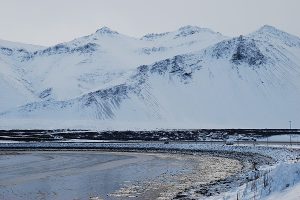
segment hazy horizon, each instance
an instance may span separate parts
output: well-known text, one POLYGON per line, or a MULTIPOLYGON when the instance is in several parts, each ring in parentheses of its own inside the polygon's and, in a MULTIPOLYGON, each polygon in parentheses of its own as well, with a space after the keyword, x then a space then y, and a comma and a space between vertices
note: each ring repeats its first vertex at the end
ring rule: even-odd
POLYGON ((166 0, 162 1, 156 0, 151 1, 131 0, 124 1, 114 0, 107 1, 103 0, 91 0, 87 1, 79 0, 55 0, 49 1, 29 0, 25 1, 11 0, 0 0, 1 5, 0 10, 0 39, 17 42, 47 46, 72 40, 72 39, 91 34, 101 27, 106 26, 123 34, 138 38, 148 33, 157 33, 173 31, 183 26, 189 25, 212 29, 227 36, 233 36, 244 35, 252 32, 267 24, 297 36, 300 37, 300 27, 296 25, 297 21, 300 17, 298 10, 300 6, 300 2, 296 0, 254 0, 250 1, 244 0, 228 0, 224 1, 212 0, 166 0))

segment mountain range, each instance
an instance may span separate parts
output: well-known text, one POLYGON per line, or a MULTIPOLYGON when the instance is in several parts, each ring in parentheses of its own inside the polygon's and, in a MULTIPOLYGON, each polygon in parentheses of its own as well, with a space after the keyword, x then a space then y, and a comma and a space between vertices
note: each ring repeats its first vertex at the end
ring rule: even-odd
POLYGON ((270 26, 266 25, 252 33, 231 38, 209 29, 192 26, 186 26, 171 32, 148 34, 140 38, 135 38, 124 35, 105 27, 98 30, 93 34, 49 47, 22 44, 0 40, 0 128, 80 128, 113 129, 195 128, 287 128, 289 120, 293 121, 293 126, 300 128, 300 38, 270 26))

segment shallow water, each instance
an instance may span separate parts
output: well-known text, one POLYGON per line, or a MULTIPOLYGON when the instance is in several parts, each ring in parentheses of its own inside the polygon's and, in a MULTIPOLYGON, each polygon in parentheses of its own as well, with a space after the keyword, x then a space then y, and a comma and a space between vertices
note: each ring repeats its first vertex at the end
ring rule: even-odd
POLYGON ((171 157, 158 157, 154 155, 133 153, 115 153, 93 152, 27 152, 16 154, 3 155, 3 151, 0 156, 0 199, 10 200, 39 199, 88 199, 91 197, 100 197, 103 199, 115 199, 115 197, 108 195, 119 189, 125 184, 127 185, 134 182, 155 179, 164 173, 175 174, 180 171, 185 170, 187 165, 179 160, 171 157))

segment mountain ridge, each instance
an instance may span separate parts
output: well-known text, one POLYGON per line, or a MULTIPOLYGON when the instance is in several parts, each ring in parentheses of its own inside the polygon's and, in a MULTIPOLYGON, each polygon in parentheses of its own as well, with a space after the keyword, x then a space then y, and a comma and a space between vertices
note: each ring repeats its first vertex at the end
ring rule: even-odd
MULTIPOLYGON (((104 127, 113 122, 123 128, 130 128, 138 126, 172 128, 172 126, 184 126, 188 124, 192 126, 207 127, 213 124, 223 127, 262 127, 262 120, 269 127, 274 127, 286 121, 300 117, 300 108, 297 102, 300 98, 300 49, 297 44, 297 37, 268 26, 265 26, 249 35, 232 38, 223 37, 216 39, 210 45, 197 46, 191 52, 190 46, 186 49, 181 49, 178 55, 176 51, 161 57, 167 50, 158 50, 154 59, 147 62, 141 59, 141 63, 120 71, 118 67, 112 70, 114 76, 104 84, 95 84, 88 90, 84 90, 80 93, 73 93, 67 98, 58 99, 55 95, 55 88, 47 88, 39 94, 44 97, 39 100, 7 111, 0 114, 0 121, 12 119, 29 119, 35 121, 39 119, 80 120, 100 120, 104 127)), ((193 40, 195 35, 208 32, 212 38, 220 34, 201 28, 189 26, 182 28, 183 40, 193 40)), ((45 56, 55 56, 66 55, 77 59, 81 56, 93 58, 91 63, 81 65, 94 70, 90 67, 98 55, 94 59, 93 54, 99 50, 95 49, 94 51, 85 53, 64 52, 45 56)), ((75 86, 73 82, 61 89, 62 93, 75 86)), ((109 29, 104 28, 105 34, 120 35, 109 29)), ((102 81, 109 75, 93 74, 102 81)), ((67 72, 62 78, 71 75, 67 72)), ((173 32, 172 39, 178 34, 173 32)), ((139 41, 139 39, 129 40, 128 41, 139 41)), ((176 43, 172 48, 178 48, 176 43)), ((170 32, 161 36, 166 37, 170 32)), ((72 66, 70 73, 75 70, 72 66)), ((103 48, 103 44, 96 47, 103 48)), ((53 79, 57 80, 54 73, 53 79)), ((82 75, 81 69, 78 73, 82 75)), ((200 37, 197 41, 201 41, 200 37)))

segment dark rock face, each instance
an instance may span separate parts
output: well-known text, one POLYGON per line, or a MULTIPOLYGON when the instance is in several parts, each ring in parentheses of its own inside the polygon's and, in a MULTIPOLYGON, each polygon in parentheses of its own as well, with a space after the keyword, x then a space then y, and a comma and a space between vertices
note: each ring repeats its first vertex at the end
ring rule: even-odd
POLYGON ((122 96, 126 96, 128 88, 129 87, 125 84, 121 84, 104 90, 100 90, 89 94, 91 94, 96 95, 102 98, 103 99, 109 99, 115 97, 119 95, 122 96))
POLYGON ((143 92, 147 92, 144 86, 146 84, 147 80, 151 74, 160 76, 167 75, 170 77, 176 77, 185 84, 188 80, 192 78, 192 74, 195 69, 193 68, 185 62, 188 57, 184 56, 176 56, 171 59, 167 59, 156 63, 152 65, 143 65, 137 68, 137 70, 135 74, 131 76, 131 80, 126 83, 115 86, 107 89, 101 90, 87 94, 80 99, 82 103, 83 108, 91 108, 96 111, 96 118, 101 119, 114 118, 115 110, 119 108, 122 101, 130 98, 130 95, 135 94, 140 98, 149 101, 150 96, 145 97, 143 92))
POLYGON ((91 53, 97 50, 98 45, 94 43, 88 43, 82 46, 77 47, 71 50, 72 54, 73 52, 86 53, 91 53))
POLYGON ((94 43, 87 43, 87 44, 73 48, 71 48, 63 44, 59 44, 55 46, 51 47, 48 48, 41 51, 37 51, 33 54, 36 55, 52 55, 59 54, 76 53, 84 54, 87 53, 91 53, 97 50, 97 49, 99 45, 98 45, 94 43))
POLYGON ((155 53, 165 51, 168 49, 165 47, 153 47, 151 48, 143 48, 141 49, 141 53, 149 55, 155 53))
POLYGON ((251 65, 251 66, 256 65, 261 65, 266 63, 266 59, 257 46, 254 40, 247 40, 241 36, 238 39, 238 43, 234 52, 231 59, 232 63, 239 65, 239 64, 244 63, 251 65))
POLYGON ((22 49, 14 49, 3 47, 1 47, 0 50, 0 54, 7 56, 14 56, 14 58, 21 62, 26 61, 32 58, 32 53, 27 51, 28 50, 22 49))
POLYGON ((215 45, 215 46, 212 50, 212 52, 208 51, 210 50, 205 50, 205 54, 209 54, 210 56, 210 53, 212 57, 218 59, 227 57, 230 53, 230 52, 234 45, 234 38, 233 40, 229 40, 223 41, 215 45))
POLYGON ((118 35, 119 33, 115 31, 114 31, 107 27, 103 27, 99 29, 96 31, 96 34, 107 35, 118 35))
POLYGON ((114 118, 114 110, 118 108, 120 106, 120 102, 124 99, 128 97, 129 88, 126 84, 122 84, 111 88, 90 93, 82 97, 80 101, 83 103, 82 107, 87 108, 93 108, 94 111, 95 109, 95 117, 98 119, 110 119, 114 118))
POLYGON ((162 37, 169 34, 169 32, 164 32, 166 33, 157 33, 159 34, 155 33, 148 34, 142 37, 141 40, 154 40, 162 37))
POLYGON ((12 55, 13 51, 12 49, 4 47, 1 47, 0 49, 0 53, 4 55, 8 56, 12 55))
POLYGON ((194 71, 198 69, 198 65, 195 63, 192 65, 187 64, 188 56, 180 55, 176 56, 171 59, 168 59, 158 62, 151 66, 150 73, 154 74, 165 75, 163 74, 168 74, 171 76, 176 76, 185 82, 187 80, 191 78, 194 71))
POLYGON ((165 60, 154 63, 155 64, 151 67, 150 72, 152 73, 156 73, 160 75, 161 75, 165 74, 168 69, 169 64, 170 66, 171 60, 169 59, 165 59, 165 60))
POLYGON ((241 36, 240 37, 225 41, 221 42, 216 45, 215 46, 211 53, 211 56, 218 59, 222 58, 226 58, 230 60, 233 64, 238 65, 245 63, 251 66, 257 66, 268 63, 267 62, 267 58, 261 51, 258 47, 257 43, 258 42, 253 39, 247 37, 241 36))
POLYGON ((39 97, 42 99, 45 99, 49 97, 52 93, 52 88, 48 88, 46 89, 40 93, 39 97))
POLYGON ((68 52, 70 50, 69 47, 66 46, 62 44, 58 44, 58 45, 53 46, 55 47, 50 47, 40 52, 35 52, 35 54, 43 55, 47 54, 46 55, 56 54, 60 54, 68 52))

